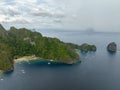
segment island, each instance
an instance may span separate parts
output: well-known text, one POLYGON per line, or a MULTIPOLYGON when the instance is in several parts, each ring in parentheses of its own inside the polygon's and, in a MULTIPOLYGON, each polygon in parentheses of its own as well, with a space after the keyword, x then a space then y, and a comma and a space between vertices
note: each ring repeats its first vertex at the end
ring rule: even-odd
POLYGON ((117 44, 114 42, 112 42, 108 44, 107 47, 107 51, 111 53, 115 53, 117 50, 117 44))
POLYGON ((76 49, 79 50, 95 51, 96 49, 97 48, 93 45, 88 45, 82 49, 83 45, 81 46, 76 44, 70 43, 66 43, 62 41, 61 42, 58 38, 54 38, 42 36, 43 35, 39 32, 34 31, 24 28, 22 28, 18 29, 14 27, 15 26, 10 27, 10 30, 6 30, 0 23, 0 71, 5 71, 3 72, 14 70, 14 63, 18 61, 22 61, 37 60, 45 60, 62 63, 68 64, 72 64, 77 63, 81 61, 80 58, 79 54, 76 51, 76 49), (90 49, 93 47, 95 49, 90 49))

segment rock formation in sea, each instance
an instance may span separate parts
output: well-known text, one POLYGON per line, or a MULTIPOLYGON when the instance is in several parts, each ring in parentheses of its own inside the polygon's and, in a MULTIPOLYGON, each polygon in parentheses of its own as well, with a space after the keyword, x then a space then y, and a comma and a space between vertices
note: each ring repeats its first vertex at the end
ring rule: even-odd
POLYGON ((109 43, 107 47, 107 51, 112 52, 116 52, 117 50, 117 44, 114 42, 110 42, 112 43, 109 43))
POLYGON ((96 51, 96 49, 97 49, 95 45, 90 45, 86 43, 85 43, 81 45, 80 48, 81 51, 84 52, 92 51, 96 51))

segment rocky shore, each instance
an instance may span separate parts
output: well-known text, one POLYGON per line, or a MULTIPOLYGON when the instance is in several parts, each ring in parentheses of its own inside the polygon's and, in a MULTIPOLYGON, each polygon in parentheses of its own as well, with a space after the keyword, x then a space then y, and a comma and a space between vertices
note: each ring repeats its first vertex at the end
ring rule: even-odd
POLYGON ((114 42, 110 42, 112 43, 109 43, 107 47, 107 51, 112 52, 116 52, 117 50, 117 44, 114 42))

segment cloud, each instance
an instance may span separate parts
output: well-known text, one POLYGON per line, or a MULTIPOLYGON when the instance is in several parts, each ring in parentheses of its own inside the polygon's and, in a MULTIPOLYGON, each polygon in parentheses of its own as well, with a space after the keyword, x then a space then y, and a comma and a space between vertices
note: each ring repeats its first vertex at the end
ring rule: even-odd
POLYGON ((0 0, 0 22, 1 22, 5 24, 11 24, 15 23, 15 25, 19 26, 20 24, 24 27, 25 25, 29 27, 34 27, 32 26, 39 28, 48 27, 52 27, 56 28, 59 27, 65 29, 85 29, 90 27, 94 28, 98 30, 102 29, 105 30, 114 30, 116 27, 116 30, 119 30, 120 26, 119 24, 120 18, 119 19, 120 13, 119 14, 120 4, 120 0, 114 0, 116 1, 110 0, 0 0))
POLYGON ((62 7, 55 5, 57 4, 53 1, 55 0, 10 0, 12 1, 8 0, 5 0, 0 3, 0 14, 3 19, 0 19, 0 22, 8 23, 11 24, 9 23, 24 24, 22 25, 27 24, 39 23, 41 27, 41 25, 47 26, 45 25, 54 25, 54 24, 59 22, 59 24, 62 23, 62 19, 65 18, 65 14, 62 8, 62 7))
POLYGON ((6 23, 10 23, 23 24, 29 24, 29 21, 28 21, 24 19, 6 19, 8 20, 2 22, 6 23))
POLYGON ((33 8, 31 11, 31 15, 36 16, 46 17, 55 18, 64 18, 65 17, 64 13, 60 12, 62 13, 57 12, 53 12, 48 10, 49 9, 41 8, 33 8))
POLYGON ((50 13, 48 10, 41 8, 33 8, 30 13, 32 14, 30 15, 37 16, 48 17, 52 17, 51 11, 50 13))
POLYGON ((6 16, 2 14, 0 14, 0 22, 1 24, 4 20, 5 21, 6 16))
POLYGON ((4 15, 11 16, 19 15, 21 13, 18 9, 18 8, 14 6, 8 5, 9 6, 4 7, 6 6, 2 6, 0 7, 4 9, 1 10, 4 15))

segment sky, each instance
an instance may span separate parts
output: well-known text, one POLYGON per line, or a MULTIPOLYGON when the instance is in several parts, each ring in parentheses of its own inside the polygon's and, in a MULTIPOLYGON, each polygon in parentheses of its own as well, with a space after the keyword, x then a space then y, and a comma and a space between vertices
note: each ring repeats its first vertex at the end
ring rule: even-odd
POLYGON ((92 28, 93 29, 97 31, 120 31, 120 0, 0 0, 0 23, 1 23, 7 28, 9 28, 11 26, 21 27, 34 28, 44 28, 70 30, 88 30, 92 28))

